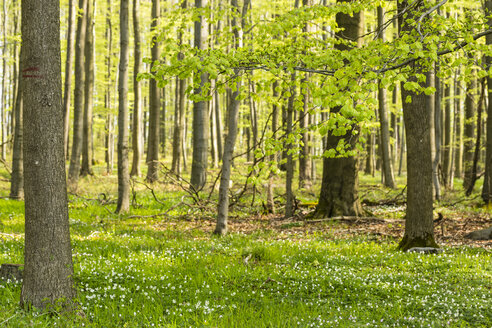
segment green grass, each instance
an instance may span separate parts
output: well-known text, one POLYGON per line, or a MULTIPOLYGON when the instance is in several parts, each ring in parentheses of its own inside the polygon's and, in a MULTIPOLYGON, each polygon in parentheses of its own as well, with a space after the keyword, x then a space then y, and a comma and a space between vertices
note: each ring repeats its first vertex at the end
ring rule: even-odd
MULTIPOLYGON (((335 239, 328 228, 324 231, 283 234, 260 230, 249 234, 235 233, 223 238, 215 238, 199 226, 207 221, 193 221, 199 213, 183 205, 162 218, 130 218, 109 213, 116 206, 110 202, 104 207, 96 200, 100 192, 114 198, 114 186, 105 184, 95 185, 95 191, 89 192, 90 180, 86 186, 84 181, 78 196, 70 196, 70 217, 75 273, 74 277, 79 306, 86 318, 22 311, 18 306, 20 282, 0 282, 0 327, 321 327, 492 327, 492 254, 484 249, 467 247, 447 248, 440 255, 422 255, 397 252, 395 242, 375 242, 365 235, 350 239, 335 239)), ((23 263, 23 203, 10 200, 0 200, 0 263, 23 263)), ((140 206, 132 210, 132 214, 145 215, 164 212, 182 199, 181 191, 156 193, 164 205, 155 202, 149 192, 139 191, 137 199, 140 206)), ((282 230, 298 228, 299 223, 283 225, 282 230)))

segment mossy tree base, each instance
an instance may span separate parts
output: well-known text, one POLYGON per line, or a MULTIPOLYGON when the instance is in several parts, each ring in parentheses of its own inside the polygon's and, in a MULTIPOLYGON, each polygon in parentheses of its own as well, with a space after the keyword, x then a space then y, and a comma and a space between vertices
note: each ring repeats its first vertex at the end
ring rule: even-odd
POLYGON ((439 248, 439 247, 435 241, 433 236, 429 234, 423 237, 410 237, 406 233, 403 238, 400 242, 398 246, 398 250, 406 251, 414 247, 426 247, 439 248))

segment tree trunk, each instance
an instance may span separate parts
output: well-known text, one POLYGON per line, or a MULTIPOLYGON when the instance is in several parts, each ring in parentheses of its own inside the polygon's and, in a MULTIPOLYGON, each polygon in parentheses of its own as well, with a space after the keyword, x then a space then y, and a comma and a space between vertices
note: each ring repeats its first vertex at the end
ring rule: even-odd
MULTIPOLYGON (((434 238, 433 213, 432 168, 430 125, 431 119, 428 100, 426 94, 405 90, 402 84, 401 90, 407 147, 407 206, 405 232, 403 239, 399 242, 399 249, 406 250, 413 247, 437 247, 434 238), (408 97, 412 102, 406 101, 408 97)), ((412 14, 408 13, 405 20, 399 23, 399 28, 402 33, 411 33, 414 28, 409 22, 419 13, 412 14)), ((408 0, 398 1, 398 12, 401 13, 408 8, 409 4, 408 0)), ((411 65, 415 73, 422 73, 422 68, 416 63, 411 65)), ((415 75, 411 75, 408 81, 417 82, 415 75)), ((418 3, 415 10, 422 9, 422 3, 418 3)))
POLYGON ((452 168, 452 154, 453 126, 452 124, 451 87, 447 84, 444 89, 444 110, 445 114, 444 121, 444 129, 443 162, 442 174, 443 176, 443 181, 445 188, 450 189, 452 188, 453 171, 452 168))
MULTIPOLYGON (((317 217, 329 217, 341 215, 360 216, 363 212, 358 195, 358 159, 354 157, 333 158, 323 157, 323 174, 319 201, 314 215, 317 217)), ((336 14, 336 20, 340 28, 344 29, 344 31, 336 35, 341 38, 360 41, 359 37, 362 35, 363 21, 363 12, 358 12, 351 15, 340 13, 336 14)), ((341 136, 334 135, 331 131, 327 133, 326 150, 335 149, 342 139, 349 145, 351 151, 355 146, 358 140, 358 133, 354 134, 352 133, 359 128, 354 125, 351 130, 347 131, 345 135, 341 136)), ((335 46, 340 50, 348 50, 347 46, 339 44, 335 46)), ((336 115, 340 108, 333 108, 331 115, 336 115)), ((338 2, 347 2, 338 0, 338 2)))
MULTIPOLYGON (((486 141, 485 170, 484 179, 482 194, 482 198, 485 204, 490 208, 492 201, 492 77, 487 76, 488 96, 487 110, 486 141)), ((485 0, 485 12, 488 17, 492 12, 492 0, 485 0)), ((486 44, 491 46, 492 42, 492 35, 486 35, 486 44)), ((492 57, 487 55, 486 60, 487 67, 488 66, 492 65, 492 57)), ((487 24, 489 28, 492 28, 492 19, 489 17, 487 24)))
MULTIPOLYGON (((11 188, 9 197, 13 199, 23 199, 24 195, 24 184, 23 161, 23 126, 22 128, 23 120, 23 98, 22 94, 23 90, 22 81, 22 74, 19 73, 17 77, 18 81, 16 100, 14 110, 14 122, 15 126, 14 131, 14 140, 12 156, 11 188)), ((22 72, 22 54, 21 52, 19 63, 19 72, 22 72)))
MULTIPOLYGON (((193 104, 193 152, 192 159, 191 182, 191 186, 196 190, 201 190, 205 185, 207 176, 208 156, 208 118, 207 101, 198 101, 193 104)), ((206 43, 208 26, 206 18, 201 15, 200 20, 195 22, 195 47, 202 50, 206 48, 206 43)), ((198 95, 202 93, 204 86, 208 79, 208 74, 204 72, 197 72, 195 78, 200 80, 199 86, 195 89, 194 93, 198 95)), ((195 7, 198 8, 206 7, 207 3, 207 0, 195 0, 195 7)))
POLYGON ((61 70, 60 29, 60 9, 58 0, 23 0, 22 4, 23 70, 24 134, 25 211, 25 259, 20 305, 41 308, 56 304, 59 300, 68 305, 74 296, 72 255, 71 251, 65 170, 61 70))
MULTIPOLYGON (((240 95, 241 82, 238 69, 235 72, 237 78, 236 85, 236 90, 233 92, 228 113, 228 132, 224 144, 224 153, 222 159, 222 171, 220 180, 218 209, 217 222, 214 234, 223 235, 227 233, 227 224, 229 208, 229 187, 233 155, 238 128, 238 117, 240 106, 239 94, 240 95)), ((247 12, 243 10, 242 15, 242 23, 240 26, 235 15, 232 22, 235 38, 235 49, 242 47, 242 29, 244 29, 244 18, 247 12)), ((239 6, 236 0, 231 0, 231 4, 238 13, 239 11, 239 6)), ((244 0, 244 5, 247 9, 250 0, 244 0)))
MULTIPOLYGON (((436 115, 436 107, 435 94, 430 94, 432 95, 427 95, 426 100, 427 101, 426 106, 430 113, 429 114, 430 122, 429 120, 430 136, 431 153, 432 163, 432 177, 433 191, 434 199, 439 200, 440 198, 440 189, 438 171, 438 155, 437 147, 438 139, 436 135, 437 123, 435 119, 436 115)), ((427 73, 427 87, 435 87, 435 72, 433 67, 427 73)))
MULTIPOLYGON (((378 108, 380 124, 380 140, 382 160, 382 167, 384 179, 384 185, 395 190, 396 186, 393 170, 393 166, 391 158, 389 122, 388 121, 388 111, 386 99, 386 90, 380 87, 378 90, 378 98, 379 106, 378 108)), ((384 12, 382 7, 378 7, 378 27, 382 29, 384 24, 384 12)), ((379 36, 382 42, 385 42, 385 34, 383 29, 379 36)))
MULTIPOLYGON (((149 133, 147 147, 147 165, 148 167, 146 180, 152 183, 158 180, 159 162, 159 157, 160 111, 160 94, 156 79, 151 79, 149 82, 149 133)), ((155 31, 159 25, 160 7, 160 0, 152 0, 152 16, 151 31, 155 31)), ((161 54, 157 35, 154 35, 152 39, 151 55, 152 63, 160 60, 160 56, 161 54)))
MULTIPOLYGON (((463 112, 461 104, 461 86, 459 80, 456 79, 455 84, 455 146, 456 144, 455 153, 455 176, 462 179, 463 173, 463 121, 462 123, 463 112)), ((458 76, 460 72, 458 70, 457 74, 458 76)))
POLYGON ((75 0, 69 0, 69 14, 68 19, 67 42, 67 50, 65 66, 64 101, 64 134, 65 156, 68 160, 69 146, 69 139, 70 117, 71 97, 72 75, 73 57, 74 49, 75 27, 75 19, 76 15, 75 10, 75 0))
POLYGON ((293 73, 291 79, 292 85, 290 89, 290 96, 288 100, 286 122, 286 131, 285 137, 287 141, 286 144, 286 155, 287 159, 286 166, 286 193, 285 216, 287 218, 291 218, 294 214, 294 203, 295 197, 293 193, 292 187, 294 174, 294 164, 292 151, 293 145, 289 140, 293 132, 293 123, 294 107, 294 103, 296 96, 296 87, 295 83, 297 74, 293 73))
POLYGON ((128 130, 128 125, 129 121, 128 116, 129 112, 127 95, 128 93, 128 73, 129 51, 129 0, 121 0, 120 15, 120 58, 118 84, 118 103, 119 103, 118 118, 118 197, 116 213, 124 213, 129 211, 129 176, 128 139, 129 135, 128 130))
POLYGON ((68 174, 68 182, 70 189, 75 190, 77 189, 78 180, 80 172, 80 159, 82 148, 83 126, 84 87, 85 78, 84 77, 84 61, 85 41, 86 27, 87 5, 88 0, 79 0, 79 5, 78 12, 80 12, 77 21, 77 28, 75 54, 75 79, 74 102, 74 121, 72 143, 72 149, 69 169, 68 174))
POLYGON ((477 109, 476 108, 476 93, 477 85, 475 71, 473 68, 472 72, 472 76, 470 76, 470 80, 467 86, 467 91, 465 101, 464 143, 464 154, 463 158, 464 166, 464 175, 463 186, 465 190, 469 188, 472 180, 472 167, 474 151, 474 145, 476 125, 475 118, 477 109))
POLYGON ((112 79, 111 75, 112 57, 112 5, 111 0, 107 0, 106 25, 105 37, 106 39, 108 52, 107 53, 106 61, 107 77, 108 85, 106 86, 105 99, 105 107, 108 112, 106 116, 106 125, 105 129, 106 134, 105 139, 105 148, 106 172, 111 175, 113 168, 114 147, 113 132, 113 118, 111 102, 111 91, 112 79))
POLYGON ((94 24, 94 0, 88 0, 87 7, 85 51, 85 80, 83 126, 82 155, 81 176, 92 175, 92 143, 93 133, 92 129, 93 113, 94 74, 94 61, 95 54, 94 39, 95 35, 94 24))
MULTIPOLYGON (((274 153, 270 155, 270 159, 271 165, 270 169, 268 185, 267 190, 267 211, 274 214, 276 212, 275 208, 274 197, 274 179, 275 175, 273 167, 277 162, 278 155, 275 151, 274 153)), ((278 82, 276 81, 272 84, 274 102, 272 108, 272 140, 276 140, 277 136, 278 122, 278 112, 277 99, 279 95, 278 89, 278 82)))
POLYGON ((132 142, 133 158, 131 176, 140 176, 140 160, 142 153, 142 127, 143 129, 142 120, 141 93, 140 83, 138 80, 138 74, 140 73, 141 61, 141 44, 139 10, 140 12, 140 0, 133 0, 133 20, 134 42, 134 70, 133 75, 134 97, 133 119, 132 126, 132 142))

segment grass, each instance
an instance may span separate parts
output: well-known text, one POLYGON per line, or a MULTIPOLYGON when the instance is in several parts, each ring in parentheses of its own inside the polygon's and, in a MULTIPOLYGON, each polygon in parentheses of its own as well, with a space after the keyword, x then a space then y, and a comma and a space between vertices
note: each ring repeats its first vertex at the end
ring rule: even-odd
MULTIPOLYGON (((91 189, 91 181, 85 181, 79 196, 70 195, 70 214, 77 301, 85 316, 51 315, 39 312, 25 312, 19 309, 20 281, 0 282, 0 327, 397 327, 492 327, 492 254, 484 249, 467 247, 447 248, 439 256, 397 252, 394 241, 375 241, 367 236, 336 239, 329 229, 313 232, 296 230, 286 234, 262 230, 247 234, 238 232, 222 238, 212 237, 202 226, 210 221, 202 220, 192 208, 179 207, 167 218, 133 218, 111 214, 114 205, 109 202, 106 209, 95 200, 103 192, 110 202, 115 193, 113 185, 101 183, 91 189)), ((23 207, 20 201, 0 200, 0 263, 23 263, 23 207)), ((156 204, 149 192, 139 191, 137 199, 140 206, 132 210, 132 214, 148 215, 165 211, 182 198, 180 191, 156 194, 164 204, 156 204)), ((297 223, 282 225, 284 230, 300 227, 297 223)))

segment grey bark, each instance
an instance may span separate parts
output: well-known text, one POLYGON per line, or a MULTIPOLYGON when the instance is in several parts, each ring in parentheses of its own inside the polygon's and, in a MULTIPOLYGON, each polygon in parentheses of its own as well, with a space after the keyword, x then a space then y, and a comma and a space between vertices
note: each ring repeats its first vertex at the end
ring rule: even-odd
MULTIPOLYGON (((378 101, 379 103, 378 107, 380 124, 380 141, 382 160, 382 167, 384 178, 384 185, 392 189, 396 188, 395 178, 394 177, 393 166, 391 158, 390 139, 390 135, 388 117, 387 94, 384 88, 379 87, 378 92, 378 101)), ((384 24, 384 12, 382 7, 378 7, 378 27, 382 29, 384 24)), ((383 30, 379 35, 382 42, 385 42, 385 34, 383 30)))
MULTIPOLYGON (((482 201, 490 207, 492 203, 492 77, 489 76, 487 79, 488 93, 487 115, 486 130, 486 144, 485 167, 484 182, 482 192, 482 201)), ((492 0, 485 0, 485 11, 487 16, 492 13, 492 0)), ((492 45, 492 35, 486 35, 486 45, 492 45)), ((487 55, 486 59, 486 63, 488 66, 492 65, 492 57, 487 55)), ((492 19, 488 18, 487 25, 492 29, 492 19)))
POLYGON ((82 148, 83 126, 84 87, 85 80, 84 73, 85 68, 84 65, 85 40, 86 28, 87 4, 88 0, 79 0, 79 6, 78 10, 80 14, 77 20, 77 26, 75 52, 75 78, 74 101, 74 121, 73 128, 72 147, 70 163, 68 174, 68 185, 72 190, 76 190, 80 171, 80 160, 82 148))
POLYGON ((60 300, 65 304, 69 304, 75 295, 73 284, 73 270, 70 237, 65 171, 61 69, 60 30, 60 9, 58 0, 22 0, 22 35, 23 41, 22 60, 24 67, 22 71, 24 111, 24 149, 25 197, 25 228, 24 273, 20 305, 43 308, 60 300))
POLYGON ((138 74, 140 73, 141 65, 141 47, 140 22, 139 14, 140 8, 140 0, 133 0, 133 22, 134 44, 134 64, 133 79, 134 99, 132 129, 132 146, 133 154, 131 176, 140 176, 140 159, 142 154, 143 140, 142 142, 143 134, 141 95, 141 90, 140 83, 138 80, 138 74))
MULTIPOLYGON (((435 99, 436 95, 432 94, 426 97, 426 106, 429 111, 430 119, 429 123, 430 135, 431 154, 432 162, 432 180, 434 199, 439 200, 440 198, 440 188, 438 172, 438 156, 437 143, 438 143, 436 135, 437 123, 435 119, 436 113, 435 99)), ((433 68, 427 73, 427 87, 435 87, 435 72, 433 68)))
MULTIPOLYGON (((228 113, 228 132, 225 138, 224 147, 224 153, 222 159, 222 171, 220 180, 218 209, 217 222, 214 234, 223 235, 227 233, 227 226, 229 207, 229 185, 231 172, 231 168, 238 127, 238 117, 240 106, 240 100, 238 99, 240 94, 241 82, 238 69, 235 73, 237 77, 236 86, 236 90, 233 92, 228 113)), ((237 17, 233 16, 232 25, 234 29, 235 41, 235 49, 242 47, 242 35, 241 31, 244 27, 244 19, 242 20, 242 24, 239 23, 237 17)), ((239 13, 239 6, 237 0, 231 0, 231 4, 239 13)), ((244 6, 247 6, 250 0, 244 0, 244 6)), ((247 12, 243 11, 242 15, 243 19, 247 12)))
POLYGON ((69 14, 68 19, 67 42, 67 50, 65 66, 64 100, 64 134, 65 156, 68 160, 69 148, 69 139, 70 119, 70 115, 72 84, 72 78, 73 74, 72 72, 74 47, 75 29, 75 0, 69 0, 69 14))
MULTIPOLYGON (((22 111, 23 113, 22 80, 22 74, 18 74, 17 91, 16 100, 14 110, 14 139, 12 157, 12 162, 11 185, 9 197, 13 199, 22 199, 24 196, 24 184, 23 161, 23 118, 22 111)), ((19 63, 19 72, 22 72, 22 54, 21 52, 19 63)))
POLYGON ((452 188, 453 173, 452 166, 452 161, 453 149, 452 144, 453 136, 452 111, 451 86, 447 85, 444 88, 444 133, 443 156, 443 167, 442 169, 443 181, 445 188, 450 189, 452 188))
MULTIPOLYGON (((196 190, 201 190, 205 185, 207 177, 208 155, 208 113, 206 101, 198 101, 193 104, 193 152, 192 157, 191 186, 196 190)), ((208 31, 206 18, 201 16, 199 20, 195 22, 194 47, 202 50, 206 48, 207 31, 208 31)), ((208 74, 203 72, 197 72, 195 78, 199 84, 195 89, 195 94, 201 94, 208 79, 208 74)), ((201 8, 206 6, 208 0, 195 0, 195 8, 201 8)))
MULTIPOLYGON (((407 206, 404 238, 399 243, 399 249, 407 250, 413 247, 436 247, 434 236, 433 213, 432 166, 430 123, 431 118, 427 96, 423 93, 418 94, 404 89, 403 84, 401 93, 407 145, 407 206), (406 101, 408 96, 412 99, 411 103, 406 101)), ((410 33, 416 28, 407 22, 415 18, 418 13, 409 12, 404 21, 399 21, 399 29, 401 33, 410 33)), ((405 0, 398 2, 398 12, 402 13, 412 2, 405 0)), ((417 73, 422 73, 422 68, 415 63, 410 66, 417 73)), ((423 3, 419 3, 413 8, 417 11, 423 9, 423 3)), ((416 76, 410 76, 409 81, 417 82, 416 76)))
MULTIPOLYGON (((342 215, 355 216, 360 216, 363 212, 358 193, 358 159, 354 157, 334 158, 329 158, 325 157, 323 160, 323 174, 320 195, 317 208, 314 215, 318 217, 330 217, 342 215)), ((339 13, 335 16, 339 27, 344 28, 344 31, 337 33, 338 37, 360 41, 359 37, 363 31, 363 12, 358 12, 351 15, 339 13)), ((357 126, 353 126, 351 130, 347 131, 345 135, 341 136, 336 136, 332 133, 328 131, 325 150, 335 148, 341 139, 345 139, 346 144, 353 149, 358 140, 357 126)), ((347 46, 339 44, 335 46, 340 50, 348 50, 347 46)), ((332 113, 340 110, 340 108, 333 108, 332 113)))
POLYGON ((93 113, 94 74, 95 56, 95 50, 94 9, 94 4, 95 0, 88 0, 87 7, 86 29, 85 50, 85 78, 84 101, 83 126, 82 153, 81 176, 92 175, 92 143, 93 133, 92 129, 93 113))
POLYGON ((118 118, 118 197, 116 213, 124 213, 129 211, 129 177, 128 140, 129 136, 128 129, 129 118, 128 99, 128 83, 129 43, 129 0, 121 0, 120 15, 120 58, 118 84, 118 103, 119 103, 118 118))
MULTIPOLYGON (((151 183, 158 180, 159 163, 160 111, 160 94, 156 79, 150 79, 149 84, 149 131, 147 147, 147 167, 148 167, 146 179, 151 183)), ((160 0, 152 0, 152 16, 151 31, 156 31, 159 22, 160 12, 160 0)), ((157 35, 152 36, 151 51, 151 58, 153 63, 159 61, 161 53, 159 43, 157 40, 157 35)))
POLYGON ((106 25, 105 37, 107 42, 106 69, 107 69, 106 73, 108 84, 106 88, 104 99, 105 99, 105 107, 108 112, 106 116, 105 137, 105 149, 106 171, 108 174, 112 173, 113 168, 114 148, 113 121, 112 107, 111 96, 111 85, 112 79, 111 75, 112 61, 111 59, 113 54, 112 45, 112 0, 107 0, 106 25))
POLYGON ((467 85, 467 89, 465 101, 465 111, 464 134, 464 151, 463 155, 464 173, 463 186, 465 190, 469 188, 472 180, 472 167, 474 151, 474 145, 476 125, 475 118, 477 110, 476 105, 477 82, 476 80, 475 71, 473 68, 469 83, 467 85))

